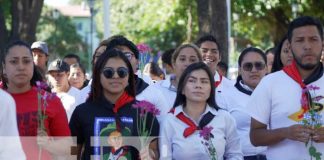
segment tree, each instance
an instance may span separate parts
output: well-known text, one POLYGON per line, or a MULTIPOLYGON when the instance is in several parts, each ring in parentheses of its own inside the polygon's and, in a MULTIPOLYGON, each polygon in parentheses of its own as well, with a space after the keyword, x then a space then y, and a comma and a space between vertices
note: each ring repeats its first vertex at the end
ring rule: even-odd
MULTIPOLYGON (((236 0, 231 3, 233 13, 232 15, 233 37, 239 37, 240 41, 246 42, 252 45, 258 46, 265 49, 278 43, 282 37, 287 33, 288 25, 293 18, 294 14, 292 8, 295 7, 297 16, 305 15, 314 16, 320 18, 323 22, 324 14, 324 1, 314 0, 305 1, 299 0, 282 0, 278 1, 258 0, 236 0)), ((244 44, 239 44, 239 48, 244 48, 247 43, 242 43, 244 44)))
POLYGON ((56 19, 53 16, 54 9, 44 6, 42 14, 37 27, 37 40, 39 40, 47 42, 51 58, 62 58, 64 55, 72 53, 76 54, 80 56, 83 63, 81 64, 86 64, 88 56, 87 51, 87 46, 82 40, 81 36, 77 34, 76 28, 69 16, 68 17, 61 15, 56 19))
POLYGON ((0 7, 0 47, 2 51, 8 42, 19 39, 30 43, 35 41, 36 26, 40 17, 43 5, 43 0, 27 0, 29 1, 23 0, 2 0, 0 7))
POLYGON ((200 36, 206 34, 211 34, 216 37, 216 38, 218 42, 222 57, 222 61, 223 61, 228 64, 228 46, 229 42, 228 37, 227 8, 226 0, 196 0, 197 4, 197 10, 199 22, 199 34, 200 36))

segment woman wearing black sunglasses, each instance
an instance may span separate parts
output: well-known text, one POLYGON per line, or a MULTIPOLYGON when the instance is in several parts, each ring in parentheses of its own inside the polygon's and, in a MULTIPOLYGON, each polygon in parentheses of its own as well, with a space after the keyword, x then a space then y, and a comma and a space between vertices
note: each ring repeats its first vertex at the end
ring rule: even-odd
POLYGON ((244 160, 266 160, 265 153, 263 152, 267 149, 264 147, 255 147, 251 144, 249 136, 250 126, 250 122, 251 118, 247 113, 246 105, 248 102, 253 91, 257 86, 261 80, 267 73, 267 66, 266 68, 267 61, 266 57, 263 51, 257 48, 250 47, 243 50, 239 57, 238 61, 239 65, 239 74, 237 81, 235 85, 224 92, 224 104, 220 104, 220 107, 225 109, 229 111, 231 115, 235 118, 237 125, 237 130, 240 136, 240 138, 244 160))
MULTIPOLYGON (((138 130, 137 121, 139 115, 136 109, 131 106, 135 103, 135 94, 134 73, 131 65, 124 53, 115 49, 110 50, 106 50, 98 59, 93 69, 93 82, 91 86, 91 90, 90 95, 86 102, 77 107, 72 115, 70 122, 70 126, 72 135, 77 137, 78 158, 82 155, 82 159, 85 160, 94 159, 90 157, 96 157, 99 159, 120 159, 124 158, 129 159, 137 159, 139 156, 137 150, 129 144, 124 144, 123 147, 117 148, 108 147, 106 140, 111 133, 110 131, 119 132, 123 137, 132 136, 138 136, 138 130), (81 150, 84 145, 84 150, 81 154, 81 150)), ((149 114, 148 119, 149 123, 154 120, 152 131, 150 136, 158 136, 159 130, 159 123, 149 114)), ((155 145, 157 151, 157 139, 151 143, 150 147, 155 145)))

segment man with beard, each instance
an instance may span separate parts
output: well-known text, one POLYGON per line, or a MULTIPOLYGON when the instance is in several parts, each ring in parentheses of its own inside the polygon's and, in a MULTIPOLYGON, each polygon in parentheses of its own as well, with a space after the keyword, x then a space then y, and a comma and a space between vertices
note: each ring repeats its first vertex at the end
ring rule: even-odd
POLYGON ((216 91, 215 89, 216 94, 215 95, 216 103, 220 106, 221 106, 226 102, 223 102, 222 93, 224 91, 234 85, 234 83, 232 82, 224 76, 220 75, 217 70, 217 66, 218 64, 221 60, 221 56, 220 47, 215 37, 211 35, 204 35, 197 40, 196 44, 200 49, 202 54, 203 60, 209 67, 211 71, 214 76, 216 91))
POLYGON ((323 109, 324 97, 324 87, 323 66, 320 62, 321 53, 323 48, 323 29, 320 21, 312 17, 304 16, 306 17, 300 17, 291 22, 288 29, 288 37, 289 43, 294 59, 291 65, 285 67, 280 71, 269 75, 262 79, 260 83, 254 91, 248 104, 248 110, 251 116, 251 126, 250 135, 252 144, 256 146, 269 146, 266 155, 268 159, 284 160, 309 159, 323 159, 324 141, 324 129, 323 125, 324 115, 323 109))

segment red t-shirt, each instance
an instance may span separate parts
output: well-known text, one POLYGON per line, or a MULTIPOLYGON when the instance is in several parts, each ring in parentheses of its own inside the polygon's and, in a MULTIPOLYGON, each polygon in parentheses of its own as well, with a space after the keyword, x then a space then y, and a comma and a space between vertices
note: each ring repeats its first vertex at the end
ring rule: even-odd
MULTIPOLYGON (((11 94, 15 101, 16 105, 17 119, 19 134, 21 138, 23 148, 28 159, 33 160, 38 158, 38 154, 39 148, 36 141, 38 123, 37 118, 38 120, 38 106, 37 91, 36 87, 32 87, 32 89, 26 92, 17 94, 11 94)), ((45 120, 45 126, 48 136, 70 136, 70 132, 67 118, 66 113, 62 104, 59 98, 55 96, 55 97, 51 99, 47 99, 48 106, 46 108, 45 113, 47 117, 45 120)), ((42 159, 51 159, 49 154, 43 149, 42 152, 42 159)))

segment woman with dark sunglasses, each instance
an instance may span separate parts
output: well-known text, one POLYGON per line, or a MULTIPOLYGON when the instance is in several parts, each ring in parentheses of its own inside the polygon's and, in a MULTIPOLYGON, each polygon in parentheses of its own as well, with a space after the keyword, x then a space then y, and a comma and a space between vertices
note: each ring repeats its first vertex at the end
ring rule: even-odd
MULTIPOLYGON (((125 158, 138 159, 139 154, 135 148, 128 144, 117 149, 108 146, 106 139, 112 133, 109 131, 118 131, 123 137, 132 136, 138 136, 138 130, 137 121, 139 118, 139 112, 131 106, 135 103, 135 92, 134 73, 131 64, 123 52, 115 49, 105 50, 103 54, 98 59, 93 69, 93 82, 91 86, 91 90, 90 95, 86 102, 77 107, 72 115, 70 122, 70 126, 72 135, 77 137, 77 154, 79 158, 81 155, 83 160, 96 159, 120 159, 125 158), (84 147, 84 151, 81 154, 82 147, 84 147)), ((147 121, 154 121, 153 124, 151 134, 148 136, 158 136, 159 130, 159 125, 156 119, 153 119, 153 115, 149 115, 147 121)), ((156 155, 157 159, 157 140, 151 141, 150 148, 156 154, 150 154, 150 158, 155 158, 151 155, 156 155)))
POLYGON ((266 160, 265 153, 266 147, 255 147, 251 144, 249 136, 250 126, 251 117, 247 113, 246 105, 248 102, 253 91, 257 86, 261 80, 267 73, 267 66, 266 68, 267 61, 266 57, 263 51, 257 48, 250 47, 243 50, 239 57, 238 61, 239 69, 239 74, 237 81, 235 85, 224 92, 224 104, 219 104, 221 108, 223 108, 230 112, 231 115, 235 118, 237 125, 237 130, 240 136, 240 138, 244 160, 266 160))

